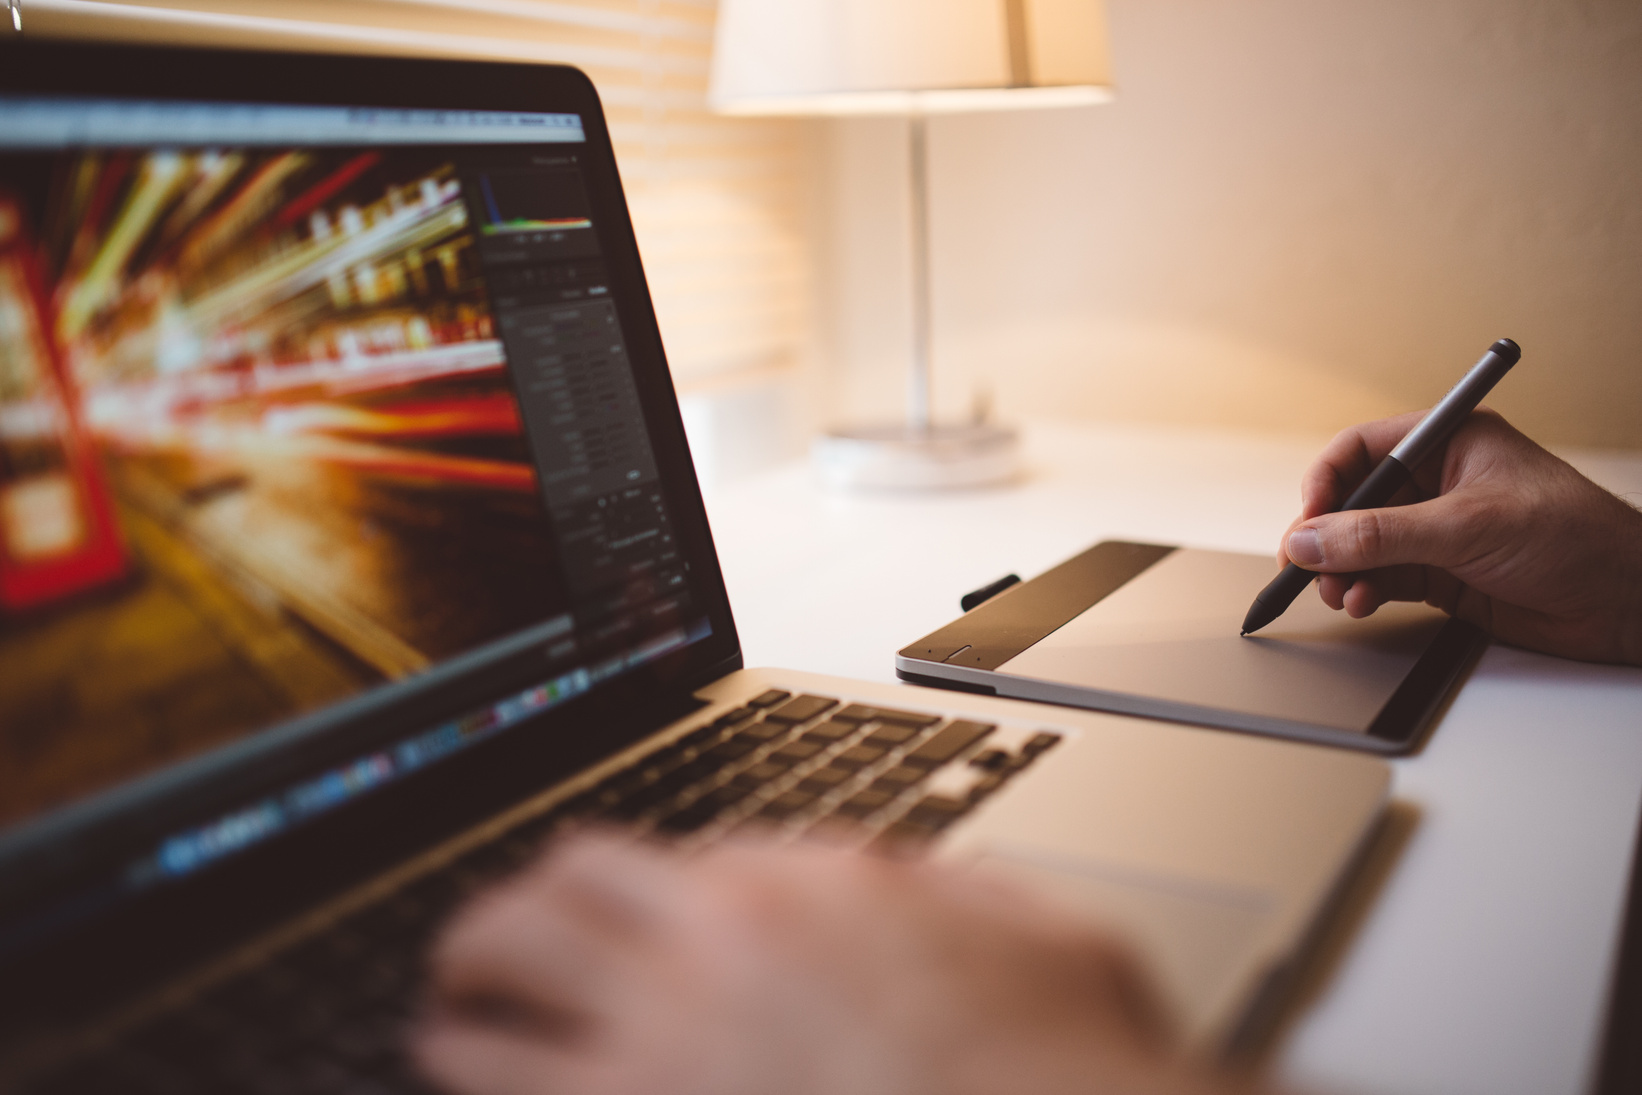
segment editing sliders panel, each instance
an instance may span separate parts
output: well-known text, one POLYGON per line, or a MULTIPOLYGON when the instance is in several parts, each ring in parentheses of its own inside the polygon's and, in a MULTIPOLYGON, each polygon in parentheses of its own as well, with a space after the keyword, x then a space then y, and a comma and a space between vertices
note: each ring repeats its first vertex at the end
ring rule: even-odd
POLYGON ((599 650, 680 622, 686 602, 683 568, 661 496, 660 484, 613 303, 608 299, 504 313, 499 324, 521 398, 522 411, 542 468, 542 488, 560 536, 563 563, 577 606, 583 644, 599 650))
MULTIPOLYGON (((672 531, 614 300, 610 300, 594 231, 590 224, 485 235, 481 244, 493 310, 520 401, 520 410, 538 463, 541 488, 559 535, 562 562, 577 619, 578 643, 590 656, 622 648, 685 624, 690 602, 684 566, 672 531)), ((567 193, 561 170, 535 193, 567 193)), ((562 209, 546 209, 537 223, 546 223, 562 209)), ((515 175, 505 181, 514 189, 529 181, 515 175)))
POLYGON ((542 485, 550 506, 555 509, 658 477, 613 302, 607 299, 503 313, 500 319, 502 337, 523 403, 522 409, 542 468, 542 485))

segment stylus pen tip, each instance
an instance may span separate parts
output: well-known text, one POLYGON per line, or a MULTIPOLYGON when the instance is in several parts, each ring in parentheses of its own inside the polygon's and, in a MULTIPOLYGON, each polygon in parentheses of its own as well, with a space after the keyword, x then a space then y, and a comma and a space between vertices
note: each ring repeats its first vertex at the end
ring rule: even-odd
POLYGON ((1281 613, 1273 613, 1265 602, 1256 600, 1242 622, 1240 632, 1244 636, 1255 633, 1273 621, 1281 613))

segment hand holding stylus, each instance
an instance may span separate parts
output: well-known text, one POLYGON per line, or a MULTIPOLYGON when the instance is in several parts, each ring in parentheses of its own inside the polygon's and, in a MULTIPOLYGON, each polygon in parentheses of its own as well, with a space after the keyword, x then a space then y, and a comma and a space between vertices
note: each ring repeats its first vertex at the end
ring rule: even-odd
POLYGON ((1285 535, 1278 559, 1320 574, 1319 592, 1326 603, 1361 619, 1388 601, 1423 601, 1474 623, 1502 642, 1581 660, 1642 665, 1642 512, 1594 484, 1491 411, 1473 412, 1453 436, 1412 474, 1409 504, 1335 513, 1340 501, 1379 464, 1421 417, 1417 412, 1353 427, 1337 435, 1305 475, 1302 486, 1303 512, 1285 535))
MULTIPOLYGON (((1509 338, 1495 341, 1482 357, 1429 412, 1419 417, 1346 498, 1337 505, 1343 511, 1370 509, 1386 505, 1410 480, 1412 473, 1458 429, 1469 415, 1521 357, 1521 349, 1509 338)), ((1247 636, 1281 616, 1315 576, 1314 572, 1291 563, 1257 595, 1244 620, 1240 633, 1247 636)))

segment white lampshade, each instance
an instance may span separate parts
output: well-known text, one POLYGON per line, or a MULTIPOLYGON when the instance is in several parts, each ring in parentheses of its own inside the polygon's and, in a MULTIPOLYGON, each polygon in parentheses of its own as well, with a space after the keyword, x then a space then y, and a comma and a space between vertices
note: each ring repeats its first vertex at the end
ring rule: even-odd
POLYGON ((1111 98, 1106 29, 1102 0, 720 0, 709 100, 715 110, 730 114, 796 115, 819 114, 915 114, 1092 104, 1111 98))

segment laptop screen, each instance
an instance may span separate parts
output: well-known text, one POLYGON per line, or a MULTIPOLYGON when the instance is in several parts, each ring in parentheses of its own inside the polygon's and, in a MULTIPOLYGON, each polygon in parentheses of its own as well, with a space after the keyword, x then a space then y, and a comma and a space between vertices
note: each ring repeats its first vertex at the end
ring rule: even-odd
POLYGON ((713 630, 678 543, 638 391, 586 181, 583 120, 575 114, 0 96, 0 788, 0 838, 125 783, 450 664, 475 665, 529 649, 539 670, 492 699, 341 756, 157 839, 125 868, 132 886, 198 869, 704 638, 713 630))

